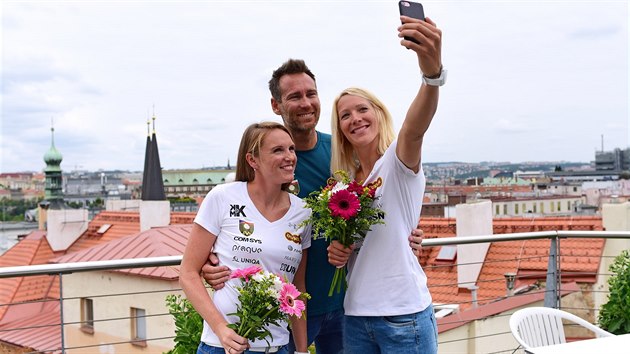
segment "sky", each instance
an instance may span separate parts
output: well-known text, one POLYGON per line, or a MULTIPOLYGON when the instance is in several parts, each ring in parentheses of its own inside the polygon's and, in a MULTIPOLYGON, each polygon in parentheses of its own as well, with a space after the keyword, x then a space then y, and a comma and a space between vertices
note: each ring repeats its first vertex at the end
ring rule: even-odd
MULTIPOLYGON (((5 1, 1 2, 1 75, 0 172, 40 171, 45 167, 43 156, 51 145, 51 123, 54 127, 54 144, 63 156, 62 170, 142 170, 148 120, 153 114, 163 169, 185 169, 234 164, 242 131, 251 123, 265 120, 282 121, 271 110, 267 83, 273 70, 289 58, 303 58, 316 76, 322 111, 318 129, 329 133, 332 99, 343 89, 355 85, 372 91, 389 107, 398 130, 422 80, 415 54, 401 46, 396 30, 400 23, 397 0, 282 1, 5 1)), ((590 162, 598 150, 626 149, 630 144, 629 101, 629 1, 423 1, 425 14, 443 31, 442 61, 448 72, 447 84, 440 89, 439 109, 424 139, 422 162, 539 161, 590 162)))

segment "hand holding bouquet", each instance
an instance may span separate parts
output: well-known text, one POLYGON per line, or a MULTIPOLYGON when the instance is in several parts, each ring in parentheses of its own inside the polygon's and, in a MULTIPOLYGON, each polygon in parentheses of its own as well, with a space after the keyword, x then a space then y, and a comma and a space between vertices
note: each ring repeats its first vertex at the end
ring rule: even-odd
POLYGON ((255 265, 248 268, 237 270, 232 273, 231 278, 240 278, 244 284, 237 288, 239 292, 237 312, 228 314, 239 317, 239 322, 232 324, 227 324, 229 328, 233 329, 237 334, 249 340, 265 340, 269 344, 266 338, 272 336, 267 326, 272 325, 279 326, 281 321, 288 321, 289 316, 301 317, 305 307, 305 300, 311 297, 306 293, 300 293, 295 286, 279 276, 262 270, 261 266, 255 265))
MULTIPOLYGON (((319 191, 315 191, 305 198, 306 206, 312 210, 311 218, 303 222, 312 224, 313 238, 324 237, 329 243, 335 240, 339 241, 343 246, 348 247, 357 241, 364 238, 372 225, 383 224, 384 212, 373 206, 377 184, 371 184, 367 186, 363 186, 355 180, 350 180, 346 171, 337 171, 328 181, 327 185, 319 191)), ((329 292, 330 297, 335 289, 340 293, 342 285, 347 286, 345 279, 346 273, 345 267, 336 268, 329 292)))

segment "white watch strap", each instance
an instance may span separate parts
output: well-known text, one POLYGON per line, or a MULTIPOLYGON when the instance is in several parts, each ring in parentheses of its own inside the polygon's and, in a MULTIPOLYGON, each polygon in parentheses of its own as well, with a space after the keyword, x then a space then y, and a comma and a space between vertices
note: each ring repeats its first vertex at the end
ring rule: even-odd
POLYGON ((423 75, 422 79, 425 84, 431 86, 442 86, 445 84, 447 75, 447 70, 443 69, 442 70, 439 77, 437 78, 427 78, 427 77, 423 75))

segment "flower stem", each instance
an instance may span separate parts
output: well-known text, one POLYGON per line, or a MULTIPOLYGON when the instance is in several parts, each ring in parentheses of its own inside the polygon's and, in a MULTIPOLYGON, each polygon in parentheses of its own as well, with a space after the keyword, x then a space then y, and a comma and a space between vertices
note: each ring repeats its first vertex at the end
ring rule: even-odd
MULTIPOLYGON (((274 311, 278 309, 277 305, 276 307, 272 307, 268 312, 261 317, 261 322, 265 322, 263 321, 274 311)), ((241 335, 243 337, 249 339, 251 339, 247 337, 254 327, 252 326, 250 326, 245 333, 241 335)), ((239 327, 239 334, 241 328, 244 323, 243 322, 240 329, 239 327)))

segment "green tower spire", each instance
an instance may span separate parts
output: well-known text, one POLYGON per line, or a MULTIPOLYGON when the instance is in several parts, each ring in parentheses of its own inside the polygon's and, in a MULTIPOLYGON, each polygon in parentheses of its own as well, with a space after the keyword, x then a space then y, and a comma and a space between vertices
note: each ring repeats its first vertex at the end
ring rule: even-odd
POLYGON ((49 201, 52 206, 59 206, 63 205, 62 180, 62 171, 60 165, 63 158, 60 152, 56 148, 54 142, 54 126, 51 126, 51 147, 44 155, 43 159, 46 164, 46 168, 44 169, 46 185, 45 186, 45 200, 49 201))

